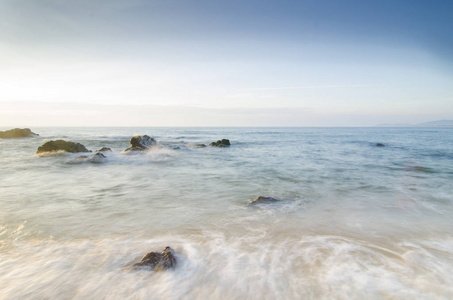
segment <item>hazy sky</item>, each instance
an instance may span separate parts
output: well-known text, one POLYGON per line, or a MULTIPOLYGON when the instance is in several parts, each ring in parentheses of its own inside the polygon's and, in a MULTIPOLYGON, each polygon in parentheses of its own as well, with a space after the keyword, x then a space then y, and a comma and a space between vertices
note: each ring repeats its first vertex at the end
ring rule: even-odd
POLYGON ((381 123, 413 123, 453 118, 453 1, 337 1, 272 1, 124 0, 0 0, 0 126, 97 125, 105 126, 370 126, 381 123))

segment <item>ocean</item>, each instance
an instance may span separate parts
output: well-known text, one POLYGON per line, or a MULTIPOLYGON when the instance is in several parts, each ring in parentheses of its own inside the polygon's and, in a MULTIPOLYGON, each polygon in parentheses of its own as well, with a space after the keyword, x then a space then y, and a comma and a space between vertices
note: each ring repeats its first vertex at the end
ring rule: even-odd
POLYGON ((53 127, 49 128, 30 128, 40 137, 0 140, 0 299, 453 299, 453 128, 125 128, 53 127), (76 159, 83 154, 35 155, 37 148, 47 141, 57 139, 79 142, 92 151, 104 146, 112 149, 105 159, 94 161, 76 159), (169 245, 178 253, 176 269, 159 272, 127 268, 151 251, 161 251, 169 245), (159 144, 149 152, 133 154, 122 153, 129 145, 130 137, 146 134, 156 139, 159 144), (197 147, 223 138, 231 140, 230 148, 197 147), (258 196, 273 197, 281 201, 253 206, 247 205, 258 196))

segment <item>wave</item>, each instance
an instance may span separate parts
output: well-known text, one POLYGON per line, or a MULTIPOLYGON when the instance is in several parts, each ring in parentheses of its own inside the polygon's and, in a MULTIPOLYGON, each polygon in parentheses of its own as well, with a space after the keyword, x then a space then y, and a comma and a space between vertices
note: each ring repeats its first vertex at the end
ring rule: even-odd
POLYGON ((429 297, 452 298, 453 272, 451 268, 453 258, 449 250, 453 242, 451 237, 425 240, 415 239, 390 243, 369 241, 343 236, 301 234, 297 237, 282 236, 278 238, 265 232, 258 233, 251 230, 240 236, 231 236, 220 231, 205 231, 185 237, 168 235, 151 239, 133 238, 58 241, 51 239, 39 241, 31 240, 15 242, 14 248, 0 253, 0 279, 3 285, 0 296, 10 299, 67 297, 77 299, 98 298, 147 299, 157 297, 164 299, 180 299, 184 298, 201 299, 213 298, 220 299, 264 299, 269 296, 281 298, 297 298, 303 295, 308 298, 425 298, 429 297), (128 269, 128 265, 139 260, 146 252, 161 249, 170 244, 178 252, 178 264, 175 270, 156 272, 128 269))

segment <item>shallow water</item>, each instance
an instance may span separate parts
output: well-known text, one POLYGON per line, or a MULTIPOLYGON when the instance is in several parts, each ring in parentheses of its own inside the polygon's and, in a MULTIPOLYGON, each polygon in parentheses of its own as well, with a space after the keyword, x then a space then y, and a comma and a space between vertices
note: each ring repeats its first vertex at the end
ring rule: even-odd
POLYGON ((9 299, 213 299, 301 299, 453 299, 453 133, 449 128, 108 128, 31 128, 41 136, 27 139, 0 140, 0 298, 9 299), (78 154, 35 156, 37 147, 53 139, 64 139, 82 143, 92 151, 104 146, 114 149, 103 162, 77 161, 78 154), (163 272, 135 271, 126 267, 150 251, 161 251, 167 244, 179 252, 177 269, 163 272), (121 153, 129 144, 130 137, 136 134, 149 134, 160 144, 148 153, 131 155, 121 153), (214 141, 226 137, 233 143, 230 148, 197 148, 196 144, 214 141), (277 203, 248 208, 248 202, 261 195, 282 199, 277 203), (384 143, 386 147, 375 147, 376 143, 384 143))

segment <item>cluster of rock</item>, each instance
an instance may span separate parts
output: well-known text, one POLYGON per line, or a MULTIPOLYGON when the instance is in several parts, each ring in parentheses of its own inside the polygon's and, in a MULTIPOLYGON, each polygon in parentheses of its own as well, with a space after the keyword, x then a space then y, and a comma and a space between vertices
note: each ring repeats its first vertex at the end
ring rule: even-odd
MULTIPOLYGON (((82 144, 69 141, 60 140, 56 140, 47 142, 38 148, 36 153, 39 154, 47 152, 62 151, 71 153, 86 152, 93 152, 89 150, 82 144)), ((143 135, 139 136, 135 136, 130 139, 130 147, 124 150, 125 153, 131 152, 142 151, 146 151, 157 145, 156 140, 147 135, 143 135)), ((230 146, 230 141, 227 139, 223 139, 215 142, 210 143, 210 146, 221 147, 226 147, 230 146)), ((109 147, 103 147, 96 150, 97 153, 106 152, 113 152, 109 147)), ((206 147, 206 144, 197 144, 196 147, 206 147)))
POLYGON ((175 252, 172 248, 167 246, 162 252, 152 252, 148 253, 142 258, 140 262, 133 264, 133 268, 140 269, 144 268, 155 271, 161 271, 169 269, 176 267, 177 261, 176 257, 175 252))
MULTIPOLYGON (((82 144, 69 141, 59 140, 53 140, 45 143, 37 149, 37 154, 40 154, 48 152, 58 152, 60 151, 72 153, 87 152, 93 152, 89 150, 82 144)), ((135 136, 130 139, 130 147, 124 150, 125 153, 129 152, 146 151, 157 145, 156 140, 147 135, 138 135, 140 136, 135 136)), ((0 131, 0 139, 15 138, 22 138, 26 137, 39 136, 39 134, 34 133, 28 128, 20 129, 20 127, 5 131, 0 131)), ((219 147, 227 147, 231 145, 229 139, 221 139, 223 140, 218 140, 209 144, 210 146, 219 147)), ((103 147, 95 151, 98 152, 113 152, 109 147, 103 147)), ((203 148, 207 146, 204 144, 197 144, 196 147, 203 148)), ((178 147, 174 149, 180 149, 178 147)))
MULTIPOLYGON (((63 151, 72 153, 83 152, 91 152, 83 144, 60 140, 49 141, 38 148, 37 153, 38 154, 46 152, 59 151, 63 151)), ((133 136, 130 141, 130 147, 124 150, 124 152, 146 151, 157 145, 156 140, 147 135, 133 136)), ((28 128, 17 128, 5 131, 0 131, 0 139, 19 138, 31 137, 40 135, 33 132, 28 128)), ((228 147, 231 145, 229 139, 221 139, 211 143, 208 145, 215 147, 228 147)), ((95 152, 111 152, 112 150, 107 147, 102 147, 95 152)), ((385 147, 384 143, 376 143, 375 147, 385 147)), ((197 144, 196 147, 203 148, 207 146, 204 144, 197 144)), ((178 147, 174 149, 180 149, 178 147)))
MULTIPOLYGON (((87 152, 93 152, 89 150, 82 144, 69 141, 59 140, 45 142, 42 146, 38 147, 37 154, 48 152, 60 151, 72 153, 87 152)), ((151 147, 158 143, 152 138, 146 135, 141 136, 135 136, 131 138, 130 143, 132 145, 123 152, 136 151, 141 151, 150 150, 151 147)), ((95 155, 98 157, 104 157, 106 156, 100 152, 112 152, 112 149, 107 147, 102 147, 97 150, 95 155)), ((80 158, 85 158, 84 156, 80 158)))
POLYGON ((14 129, 9 130, 5 131, 0 131, 0 138, 4 139, 13 138, 23 138, 28 137, 39 136, 39 134, 33 133, 29 128, 19 129, 21 128, 16 128, 14 129))

